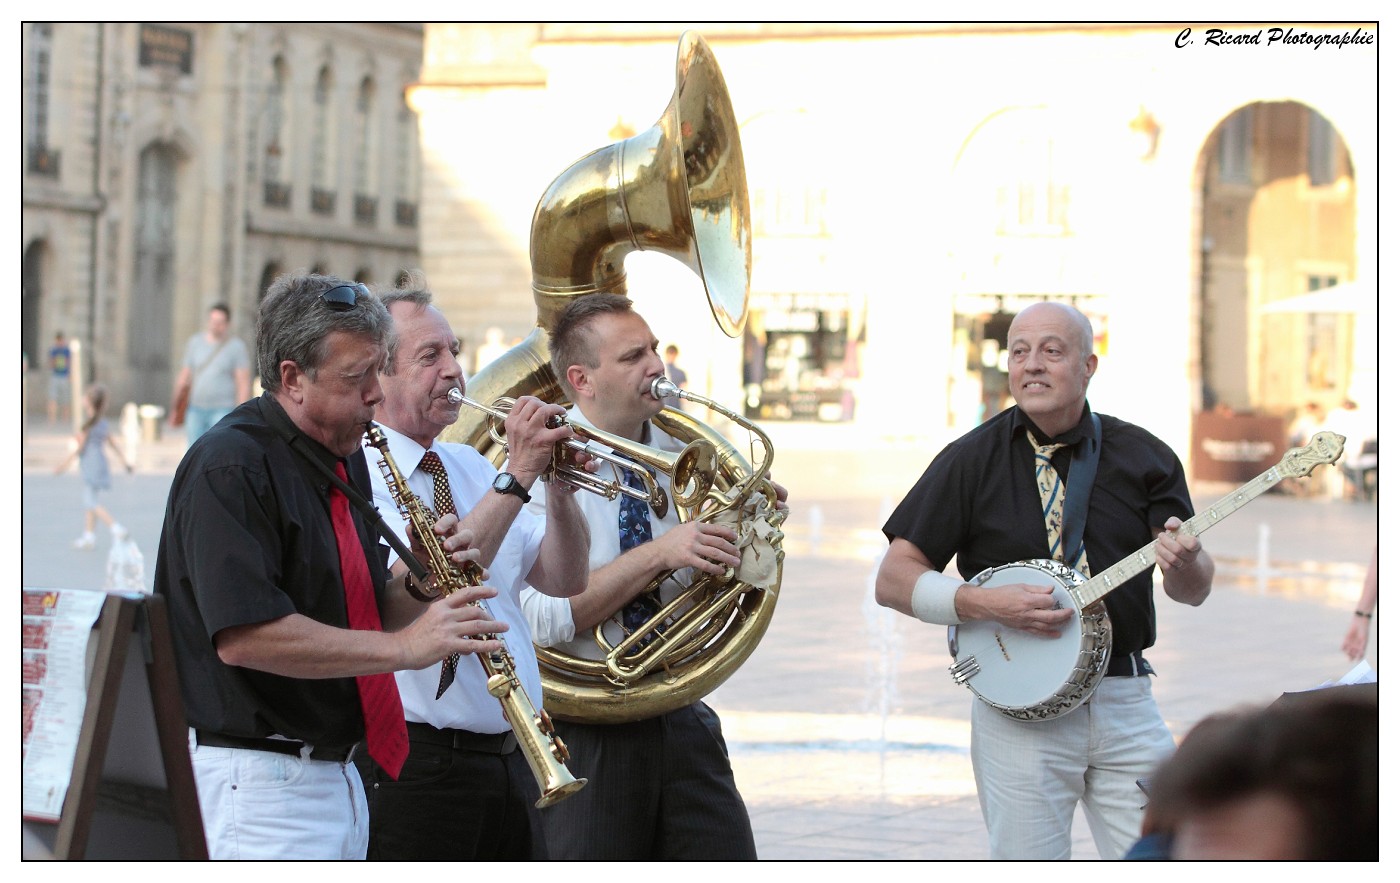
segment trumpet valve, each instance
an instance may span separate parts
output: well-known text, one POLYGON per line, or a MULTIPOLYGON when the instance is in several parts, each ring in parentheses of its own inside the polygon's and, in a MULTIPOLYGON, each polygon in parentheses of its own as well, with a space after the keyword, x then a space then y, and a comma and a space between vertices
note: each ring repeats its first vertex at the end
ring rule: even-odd
POLYGON ((658 487, 654 487, 650 495, 649 504, 650 507, 657 518, 664 518, 669 510, 669 502, 664 492, 658 487))

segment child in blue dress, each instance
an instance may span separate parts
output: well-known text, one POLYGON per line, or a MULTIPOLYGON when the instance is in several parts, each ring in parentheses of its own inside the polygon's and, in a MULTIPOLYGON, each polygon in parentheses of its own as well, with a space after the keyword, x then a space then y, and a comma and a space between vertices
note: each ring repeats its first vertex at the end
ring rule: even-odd
POLYGON ((100 493, 111 488, 110 473, 104 445, 110 446, 129 473, 135 468, 127 460, 118 438, 111 433, 110 426, 104 415, 107 401, 107 391, 101 384, 93 384, 84 395, 85 422, 77 436, 75 450, 56 468, 56 475, 65 472, 76 457, 84 484, 85 531, 72 543, 75 549, 92 549, 95 544, 94 531, 96 520, 100 519, 115 535, 125 531, 98 501, 100 493))

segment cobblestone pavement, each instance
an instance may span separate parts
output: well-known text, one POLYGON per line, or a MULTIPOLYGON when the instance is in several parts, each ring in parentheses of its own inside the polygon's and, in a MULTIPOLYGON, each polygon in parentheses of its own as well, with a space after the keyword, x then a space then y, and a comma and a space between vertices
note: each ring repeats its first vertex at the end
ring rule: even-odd
MULTIPOLYGON (((878 459, 852 452, 860 442, 846 428, 786 426, 773 432, 779 455, 774 474, 791 492, 782 598, 768 633, 747 664, 708 699, 721 714, 737 778, 750 810, 762 860, 953 860, 985 858, 987 845, 968 759, 969 694, 949 679, 943 631, 890 612, 873 602, 873 574, 886 543, 878 528, 937 448, 930 440, 884 439, 878 459)), ((1245 702, 1263 702, 1337 678, 1351 667, 1338 648, 1377 536, 1378 504, 1266 494, 1202 537, 1219 564, 1215 592, 1202 608, 1185 608, 1158 595, 1159 639, 1148 655, 1159 673, 1153 688, 1169 726, 1178 739, 1206 714, 1245 702)), ((38 587, 102 587, 109 537, 100 534, 96 550, 78 552, 69 545, 81 528, 81 484, 75 471, 58 477, 52 471, 66 450, 67 435, 39 421, 28 426, 23 443, 22 585, 38 587)), ((139 445, 135 475, 116 474, 106 504, 139 543, 150 579, 167 490, 184 443, 167 432, 160 440, 139 445)), ((1074 858, 1098 857, 1082 818, 1076 823, 1074 858)), ((1198 509, 1230 491, 1230 486, 1195 485, 1198 509)))

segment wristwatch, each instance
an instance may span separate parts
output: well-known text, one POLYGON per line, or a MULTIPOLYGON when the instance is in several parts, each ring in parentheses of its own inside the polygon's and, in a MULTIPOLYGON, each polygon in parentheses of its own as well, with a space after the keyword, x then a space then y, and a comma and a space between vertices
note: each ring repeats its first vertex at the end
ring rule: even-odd
POLYGON ((500 472, 493 482, 493 489, 499 494, 513 494, 527 504, 530 499, 530 493, 516 479, 513 475, 507 472, 500 472))

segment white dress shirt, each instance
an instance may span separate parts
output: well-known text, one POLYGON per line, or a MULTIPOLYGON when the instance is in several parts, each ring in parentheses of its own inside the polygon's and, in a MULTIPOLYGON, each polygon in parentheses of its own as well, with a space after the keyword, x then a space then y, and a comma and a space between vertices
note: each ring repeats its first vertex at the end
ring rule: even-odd
MULTIPOLYGON (((536 709, 542 708, 542 690, 530 630, 519 606, 525 578, 537 561, 545 530, 544 519, 522 509, 509 529, 493 561, 484 565, 489 573, 487 584, 497 589, 497 597, 484 602, 493 618, 510 625, 503 637, 520 680, 536 709)), ((487 692, 483 667, 477 659, 465 654, 459 661, 455 680, 441 699, 435 699, 442 666, 435 664, 421 671, 400 671, 395 674, 407 721, 448 728, 495 734, 510 729, 498 700, 487 692)), ((431 448, 445 465, 457 512, 463 518, 491 489, 498 470, 475 449, 466 445, 435 441, 431 448)), ((392 458, 412 491, 432 510, 433 476, 418 468, 426 451, 417 442, 382 424, 392 458)), ((379 465, 378 453, 369 451, 374 501, 386 521, 407 544, 407 523, 398 510, 379 465)), ((391 553, 391 563, 398 558, 391 553)))
MULTIPOLYGON (((559 650, 577 658, 600 659, 604 656, 590 629, 580 635, 576 635, 569 599, 547 596, 528 586, 521 594, 521 605, 537 644, 559 650)), ((589 527, 591 538, 589 561, 590 573, 613 561, 621 554, 618 526, 622 495, 610 500, 598 494, 581 490, 573 496, 580 506, 589 527)), ((665 433, 653 424, 648 423, 649 437, 643 444, 668 452, 680 452, 686 445, 665 433)), ((664 518, 658 518, 649 509, 653 541, 681 523, 672 502, 664 518)), ((669 580, 661 586, 660 595, 663 603, 669 603, 690 581, 691 569, 685 568, 675 574, 685 585, 669 580)), ((624 637, 621 628, 610 618, 604 622, 605 637, 615 645, 624 637)), ((568 421, 586 426, 592 425, 575 406, 568 411, 568 421)), ((660 472, 655 478, 669 499, 671 495, 670 476, 660 472)), ((536 493, 527 508, 533 513, 544 514, 542 498, 536 493)), ((604 462, 596 475, 600 478, 613 479, 613 465, 604 462)))

